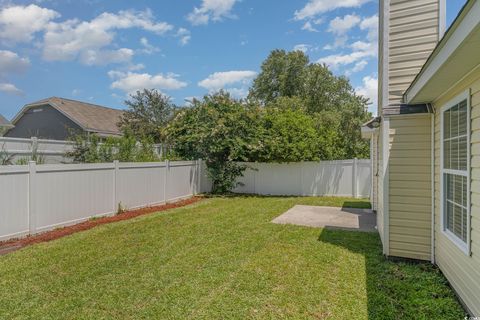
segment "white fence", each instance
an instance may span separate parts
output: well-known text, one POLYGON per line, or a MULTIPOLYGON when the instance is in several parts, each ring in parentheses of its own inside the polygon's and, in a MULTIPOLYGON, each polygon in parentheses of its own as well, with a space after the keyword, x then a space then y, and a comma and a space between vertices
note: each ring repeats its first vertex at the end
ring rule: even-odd
MULTIPOLYGON (((0 137, 0 152, 5 152, 9 155, 13 156, 11 162, 14 164, 20 160, 27 161, 31 159, 33 152, 46 164, 52 164, 71 163, 72 160, 64 156, 65 153, 73 150, 74 142, 68 141, 54 140, 38 139, 34 137, 30 139, 20 138, 0 137)), ((157 155, 161 156, 163 151, 161 144, 153 145, 154 151, 157 155)))
MULTIPOLYGON (((154 162, 152 163, 126 163, 80 164, 51 164, 37 165, 33 162, 23 166, 0 166, 0 241, 48 230, 58 227, 74 224, 96 216, 110 215, 116 213, 119 207, 131 209, 153 205, 188 197, 197 193, 210 191, 212 185, 206 177, 206 171, 199 161, 154 162)), ((335 196, 369 197, 371 190, 371 160, 345 160, 340 161, 306 162, 283 164, 261 163, 247 163, 250 167, 239 180, 243 185, 236 188, 234 192, 266 195, 335 196)))
POLYGON ((5 152, 13 157, 11 162, 15 163, 19 160, 30 159, 35 149, 37 155, 45 161, 45 163, 52 164, 56 164, 68 162, 72 162, 69 159, 64 157, 65 152, 72 150, 74 143, 69 141, 47 140, 34 138, 28 139, 20 138, 0 137, 0 152, 5 152))
MULTIPOLYGON (((243 185, 236 188, 234 192, 241 193, 267 195, 319 196, 343 196, 367 198, 370 197, 372 184, 371 173, 371 160, 351 160, 328 161, 314 162, 304 162, 283 164, 265 163, 246 163, 251 169, 246 170, 243 177, 238 179, 243 185)), ((202 179, 202 191, 207 192, 211 190, 211 183, 205 175, 202 179)))
POLYGON ((110 215, 116 213, 120 204, 124 208, 134 208, 154 205, 185 198, 198 193, 200 184, 200 166, 198 161, 185 161, 169 162, 153 163, 123 163, 87 164, 37 165, 32 162, 26 166, 0 166, 0 241, 48 230, 58 227, 74 224, 96 216, 110 215))

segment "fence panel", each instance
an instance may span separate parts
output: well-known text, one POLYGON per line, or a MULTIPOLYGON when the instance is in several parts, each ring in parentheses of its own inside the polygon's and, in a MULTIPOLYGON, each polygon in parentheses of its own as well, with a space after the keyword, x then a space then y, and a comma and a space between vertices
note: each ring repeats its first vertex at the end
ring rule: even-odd
MULTIPOLYGON (((316 196, 339 196, 360 197, 364 198, 369 197, 371 190, 371 173, 370 160, 359 160, 354 159, 347 160, 312 162, 305 162, 278 164, 274 163, 245 163, 249 168, 243 173, 245 174, 236 181, 240 183, 233 191, 237 193, 268 195, 316 196)), ((205 166, 202 167, 202 192, 209 192, 211 189, 211 183, 208 178, 205 166)))
POLYGON ((113 164, 84 164, 80 165, 38 165, 37 169, 34 189, 35 195, 33 206, 35 210, 36 222, 36 231, 41 231, 50 229, 58 226, 72 224, 84 220, 88 217, 114 213, 115 211, 114 200, 114 168, 113 164))
POLYGON ((74 224, 96 216, 116 214, 119 204, 128 209, 148 206, 191 196, 198 192, 198 163, 194 161, 169 162, 170 168, 167 175, 167 162, 151 163, 118 163, 88 164, 36 165, 33 161, 25 166, 0 166, 0 241, 48 230, 58 227, 74 224))
POLYGON ((119 164, 117 186, 117 207, 120 203, 122 207, 133 208, 157 204, 165 201, 165 189, 166 167, 165 161, 159 163, 145 164, 139 163, 123 163, 119 164))
MULTIPOLYGON (((57 164, 72 163, 72 158, 65 157, 65 153, 73 150, 75 143, 70 141, 39 139, 33 137, 29 139, 23 138, 0 137, 0 152, 5 152, 10 155, 13 155, 13 164, 20 160, 27 161, 31 158, 34 151, 39 159, 46 164, 57 164)), ((158 143, 157 145, 153 145, 153 150, 160 158, 162 155, 164 147, 158 143)))
POLYGON ((25 166, 8 166, 0 169, 0 241, 9 239, 9 238, 22 236, 29 233, 29 218, 28 214, 29 194, 29 169, 25 166))
POLYGON ((198 167, 196 161, 178 161, 176 162, 170 162, 168 168, 167 185, 168 183, 167 193, 167 197, 172 200, 184 198, 197 193, 197 188, 199 176, 198 175, 198 167))

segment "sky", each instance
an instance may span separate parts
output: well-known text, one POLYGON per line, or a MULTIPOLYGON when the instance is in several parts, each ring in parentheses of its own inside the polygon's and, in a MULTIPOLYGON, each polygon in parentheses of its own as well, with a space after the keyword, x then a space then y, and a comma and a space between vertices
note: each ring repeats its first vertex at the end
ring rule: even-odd
MULTIPOLYGON (((74 99, 121 109, 125 108, 123 101, 132 93, 143 88, 154 88, 171 97, 176 105, 188 105, 189 100, 224 88, 237 98, 245 97, 252 81, 258 73, 262 62, 273 49, 303 50, 313 63, 326 63, 336 75, 346 75, 357 92, 371 99, 370 111, 376 110, 377 81, 378 0, 134 0, 50 0, 22 1, 0 0, 0 113, 10 120, 25 104, 52 96, 74 99)), ((451 23, 466 0, 447 0, 447 26, 451 23)))

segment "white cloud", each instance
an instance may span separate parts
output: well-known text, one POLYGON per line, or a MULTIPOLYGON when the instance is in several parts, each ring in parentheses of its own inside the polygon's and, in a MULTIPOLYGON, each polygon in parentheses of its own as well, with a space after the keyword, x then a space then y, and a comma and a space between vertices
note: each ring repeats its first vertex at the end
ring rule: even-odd
POLYGON ((106 65, 112 63, 125 63, 130 61, 134 54, 133 50, 126 48, 122 48, 117 50, 87 50, 82 52, 80 56, 80 62, 86 65, 92 66, 93 65, 106 65))
POLYGON ((198 85, 206 89, 210 92, 214 92, 222 89, 229 92, 233 97, 240 98, 245 98, 248 94, 248 87, 252 80, 257 74, 255 71, 228 71, 226 72, 216 72, 210 75, 205 79, 199 82, 198 85))
POLYGON ((24 94, 22 90, 18 89, 15 85, 8 83, 0 83, 0 92, 2 92, 8 94, 16 95, 20 96, 24 94))
POLYGON ((233 84, 246 84, 254 78, 258 74, 254 71, 228 71, 226 72, 216 72, 210 75, 205 79, 199 82, 198 85, 202 87, 211 91, 215 91, 226 87, 233 84))
POLYGON ((294 18, 298 20, 310 19, 320 14, 334 10, 340 8, 357 8, 368 2, 373 0, 309 0, 308 2, 302 9, 295 11, 294 18))
POLYGON ((301 29, 306 31, 315 32, 319 32, 319 30, 314 27, 313 26, 311 22, 310 21, 306 21, 308 22, 305 22, 301 29))
POLYGON ((360 60, 362 61, 357 62, 351 71, 351 73, 354 73, 362 71, 368 64, 368 61, 364 60, 360 60))
POLYGON ((164 22, 155 22, 151 10, 141 11, 121 11, 117 14, 109 13, 103 13, 90 21, 68 20, 61 23, 50 22, 44 35, 43 54, 44 59, 50 61, 66 61, 80 58, 80 62, 94 64, 106 64, 110 61, 107 59, 113 57, 112 62, 122 62, 129 61, 133 52, 126 48, 115 50, 104 48, 111 45, 115 37, 115 30, 133 28, 140 28, 161 35, 173 29, 173 26, 164 22), (101 51, 96 54, 93 62, 89 57, 93 56, 95 51, 101 51))
POLYGON ((309 51, 312 46, 307 44, 298 44, 294 46, 293 50, 296 51, 301 51, 305 53, 309 51))
POLYGON ((28 58, 23 58, 19 57, 17 53, 11 51, 5 50, 0 50, 0 76, 4 76, 8 74, 15 73, 20 73, 25 71, 29 67, 30 63, 28 58))
POLYGON ((187 44, 191 39, 191 33, 188 29, 184 28, 179 28, 176 34, 176 36, 180 38, 179 43, 183 46, 187 44))
POLYGON ((40 7, 34 4, 31 4, 27 6, 14 6, 6 7, 0 10, 0 38, 9 43, 28 42, 32 40, 34 33, 44 30, 51 20, 60 16, 60 14, 56 11, 40 7))
MULTIPOLYGON (((341 67, 346 67, 351 66, 345 72, 346 76, 356 72, 362 71, 368 63, 368 60, 376 57, 378 53, 378 16, 375 15, 370 17, 364 18, 360 21, 355 19, 356 23, 354 24, 359 26, 361 30, 367 31, 365 38, 366 41, 357 41, 349 45, 350 53, 342 53, 330 55, 319 59, 317 62, 326 64, 333 69, 338 69, 341 67)), ((338 41, 343 41, 342 36, 337 38, 335 44, 325 46, 324 49, 336 49, 335 45, 338 44, 338 41)), ((340 27, 338 32, 348 32, 340 30, 348 30, 348 28, 342 28, 340 27)))
POLYGON ((246 87, 242 87, 240 88, 226 88, 225 90, 231 94, 234 98, 246 98, 249 92, 248 88, 246 87))
POLYGON ((302 27, 301 29, 306 31, 315 32, 319 32, 319 31, 315 26, 322 24, 324 22, 323 18, 320 18, 309 21, 306 21, 302 27))
POLYGON ((377 109, 378 91, 378 80, 379 79, 368 76, 363 78, 363 82, 362 86, 355 88, 356 93, 369 99, 369 102, 372 104, 368 107, 370 111, 375 113, 377 109))
POLYGON ((194 25, 203 25, 208 24, 210 20, 215 21, 219 21, 225 18, 231 18, 235 17, 231 12, 235 3, 239 0, 202 0, 202 4, 200 8, 194 7, 193 11, 187 15, 187 20, 189 21, 194 25))
POLYGON ((342 19, 341 17, 337 17, 334 19, 330 21, 328 31, 336 35, 342 35, 346 34, 349 30, 358 25, 361 21, 360 17, 354 14, 350 15, 345 15, 342 19))
POLYGON ((168 73, 170 74, 163 74, 151 75, 147 73, 141 73, 127 72, 115 71, 111 70, 108 74, 111 78, 115 80, 111 85, 111 89, 118 89, 128 93, 132 93, 138 90, 147 89, 170 90, 177 90, 187 86, 187 83, 177 79, 179 75, 168 73))
POLYGON ((140 40, 141 45, 144 46, 142 47, 144 48, 139 51, 146 54, 152 54, 161 50, 149 43, 148 39, 146 37, 142 37, 140 40))
POLYGON ((360 24, 360 29, 368 31, 367 38, 370 41, 377 41, 378 37, 378 30, 379 24, 378 15, 373 15, 373 16, 363 19, 360 24))
POLYGON ((354 14, 350 14, 343 17, 337 17, 330 21, 328 30, 327 31, 335 35, 335 39, 333 44, 329 44, 324 46, 324 50, 333 50, 341 47, 345 47, 349 39, 347 34, 350 30, 359 25, 363 21, 360 17, 354 14))
POLYGON ((347 54, 336 54, 324 57, 319 59, 316 63, 324 63, 333 69, 337 69, 341 66, 346 66, 352 64, 369 57, 374 57, 376 54, 369 51, 357 51, 347 54))

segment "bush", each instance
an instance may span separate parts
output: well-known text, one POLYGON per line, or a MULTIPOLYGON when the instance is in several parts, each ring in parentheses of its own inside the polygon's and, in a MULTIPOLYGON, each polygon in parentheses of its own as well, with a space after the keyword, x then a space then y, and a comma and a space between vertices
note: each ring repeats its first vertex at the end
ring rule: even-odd
POLYGON ((111 162, 115 160, 123 162, 145 162, 160 161, 159 157, 155 154, 153 142, 149 139, 144 139, 139 142, 132 136, 127 135, 122 137, 109 137, 102 141, 97 135, 78 135, 73 138, 75 143, 72 151, 66 153, 65 156, 71 158, 77 163, 92 163, 111 162))

